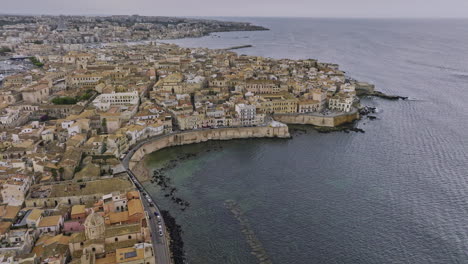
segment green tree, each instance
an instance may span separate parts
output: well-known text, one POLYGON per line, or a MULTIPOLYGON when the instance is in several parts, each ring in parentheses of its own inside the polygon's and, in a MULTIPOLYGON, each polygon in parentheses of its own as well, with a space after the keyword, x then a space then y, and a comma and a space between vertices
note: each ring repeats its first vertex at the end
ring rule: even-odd
POLYGON ((54 180, 57 181, 58 179, 57 175, 58 176, 57 170, 54 168, 51 170, 52 175, 54 180))
POLYGON ((53 99, 52 98, 52 103, 58 105, 67 105, 76 104, 77 102, 77 100, 75 98, 66 96, 67 97, 57 97, 53 99))
POLYGON ((43 67, 44 65, 45 64, 41 62, 35 57, 30 57, 29 59, 33 65, 37 66, 38 67, 43 67))
POLYGON ((103 118, 101 122, 102 131, 105 133, 107 132, 107 122, 106 118, 103 118))

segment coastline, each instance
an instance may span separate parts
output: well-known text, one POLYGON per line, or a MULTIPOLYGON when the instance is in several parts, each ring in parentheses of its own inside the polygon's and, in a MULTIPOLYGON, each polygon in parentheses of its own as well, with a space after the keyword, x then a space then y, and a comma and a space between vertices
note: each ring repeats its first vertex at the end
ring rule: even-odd
MULTIPOLYGON (((128 168, 132 171, 135 167, 140 171, 142 166, 137 166, 141 160, 142 162, 146 155, 167 147, 191 144, 209 141, 210 140, 224 140, 237 139, 260 138, 290 138, 289 130, 288 126, 282 124, 279 126, 273 126, 270 124, 266 126, 250 127, 228 128, 206 129, 186 131, 182 131, 147 139, 134 147, 129 151, 128 164, 128 168)), ((145 179, 138 179, 139 181, 143 181, 145 179)), ((149 174, 144 174, 148 177, 149 174)))
POLYGON ((175 146, 200 143, 212 140, 248 139, 259 138, 291 138, 290 129, 290 125, 304 125, 312 127, 320 133, 325 133, 337 131, 354 130, 348 125, 362 118, 358 109, 354 108, 350 113, 340 113, 329 115, 316 114, 312 113, 279 114, 273 115, 273 119, 287 125, 279 129, 265 130, 269 126, 229 128, 221 128, 183 131, 176 133, 172 133, 158 136, 144 140, 144 145, 132 148, 131 155, 129 159, 129 169, 134 172, 140 182, 146 182, 150 180, 152 176, 150 172, 146 167, 144 163, 145 156, 162 149, 175 146))

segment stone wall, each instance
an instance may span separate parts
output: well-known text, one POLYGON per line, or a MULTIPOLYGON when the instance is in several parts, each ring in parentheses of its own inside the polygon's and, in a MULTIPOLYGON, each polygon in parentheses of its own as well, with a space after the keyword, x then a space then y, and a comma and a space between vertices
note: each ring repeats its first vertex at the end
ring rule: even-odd
POLYGON ((136 166, 146 155, 164 148, 174 146, 205 142, 209 140, 224 140, 250 138, 265 138, 263 137, 272 138, 276 137, 279 138, 289 138, 290 136, 287 126, 274 127, 268 126, 262 127, 253 127, 231 128, 225 128, 191 131, 184 132, 176 134, 172 134, 156 139, 145 144, 135 151, 130 160, 129 167, 134 173, 138 170, 137 175, 142 173, 138 168, 143 166, 136 166))
POLYGON ((343 124, 352 122, 359 118, 359 114, 357 110, 353 110, 352 112, 333 116, 327 116, 315 114, 276 114, 273 116, 275 120, 287 124, 298 124, 311 125, 325 127, 335 127, 343 124))

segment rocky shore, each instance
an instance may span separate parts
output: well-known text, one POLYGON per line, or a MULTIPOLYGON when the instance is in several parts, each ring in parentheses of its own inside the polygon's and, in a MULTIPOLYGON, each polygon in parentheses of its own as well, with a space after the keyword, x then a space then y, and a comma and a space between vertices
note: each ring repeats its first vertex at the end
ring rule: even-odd
POLYGON ((162 210, 161 213, 165 224, 168 230, 170 237, 170 243, 169 247, 172 254, 172 258, 175 264, 182 264, 186 263, 184 248, 184 243, 182 239, 182 231, 181 226, 176 223, 175 218, 171 216, 169 212, 165 210, 162 210))
POLYGON ((348 123, 350 124, 345 124, 340 126, 334 127, 313 127, 317 132, 322 133, 340 132, 351 133, 349 132, 365 133, 365 131, 363 129, 355 127, 355 124, 353 123, 348 123))
MULTIPOLYGON (((185 200, 181 198, 176 195, 178 190, 172 183, 171 178, 166 175, 167 172, 177 167, 177 165, 182 161, 184 161, 195 158, 199 155, 196 153, 184 153, 179 155, 175 158, 170 160, 160 168, 154 170, 150 182, 153 184, 157 184, 161 189, 163 193, 164 197, 171 199, 173 203, 177 204, 180 208, 181 211, 185 211, 190 205, 190 202, 185 200)), ((216 142, 210 142, 210 147, 204 152, 220 151, 223 147, 216 142)))
POLYGON ((409 98, 407 97, 396 95, 389 95, 379 91, 373 91, 371 92, 370 92, 362 94, 362 96, 368 96, 377 97, 389 100, 405 100, 409 98))
POLYGON ((196 157, 197 155, 193 153, 188 153, 184 154, 178 155, 176 159, 171 160, 161 168, 154 170, 152 178, 150 181, 152 183, 156 183, 161 189, 164 193, 164 197, 170 198, 173 202, 179 206, 182 211, 183 211, 190 206, 190 203, 181 198, 176 196, 177 190, 175 186, 171 185, 171 178, 167 177, 165 173, 169 170, 174 169, 180 161, 183 161, 192 158, 196 157))
POLYGON ((395 95, 388 95, 382 92, 378 91, 374 91, 373 93, 369 94, 369 96, 379 97, 384 99, 393 100, 405 100, 409 98, 407 97, 395 95))

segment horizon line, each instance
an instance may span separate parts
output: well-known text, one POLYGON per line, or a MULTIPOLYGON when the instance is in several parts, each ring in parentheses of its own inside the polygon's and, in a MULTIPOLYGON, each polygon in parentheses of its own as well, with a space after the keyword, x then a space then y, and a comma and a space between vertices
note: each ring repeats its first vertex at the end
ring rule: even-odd
POLYGON ((83 16, 87 17, 110 16, 131 16, 135 15, 145 17, 164 17, 187 18, 289 18, 330 19, 468 19, 468 17, 459 17, 437 16, 417 16, 413 17, 407 16, 379 16, 381 17, 373 16, 275 16, 265 15, 252 16, 230 15, 151 15, 129 14, 96 14, 88 13, 90 14, 76 13, 77 14, 69 13, 61 13, 57 14, 45 13, 13 13, 15 12, 7 13, 9 12, 4 13, 0 12, 0 16, 67 16, 83 16))

